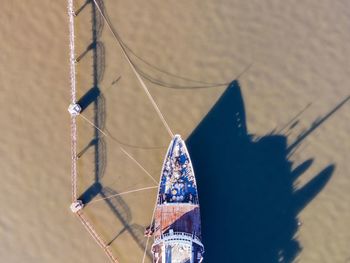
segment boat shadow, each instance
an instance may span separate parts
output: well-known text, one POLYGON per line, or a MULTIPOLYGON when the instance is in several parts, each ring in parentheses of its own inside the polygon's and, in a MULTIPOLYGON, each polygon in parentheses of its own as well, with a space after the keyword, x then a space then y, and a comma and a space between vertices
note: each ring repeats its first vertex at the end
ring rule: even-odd
MULTIPOLYGON (((206 251, 204 257, 206 262, 265 263, 292 262, 301 251, 302 247, 296 238, 299 225, 298 214, 324 187, 330 179, 336 166, 332 163, 326 167, 301 188, 296 189, 296 180, 312 165, 313 159, 306 160, 294 169, 290 157, 294 150, 302 143, 306 136, 302 135, 293 143, 288 146, 286 135, 272 133, 259 137, 250 135, 247 129, 244 104, 239 82, 234 80, 228 87, 217 102, 187 139, 187 143, 196 174, 200 200, 202 224, 202 235, 206 251)), ((314 123, 305 134, 309 134, 321 123, 314 123)), ((327 114, 322 121, 326 120, 331 114, 327 114)))
MULTIPOLYGON (((92 36, 92 43, 78 57, 77 64, 86 56, 90 54, 92 57, 92 75, 93 87, 88 90, 77 102, 82 107, 82 114, 88 107, 92 107, 94 112, 92 122, 95 126, 93 136, 90 142, 78 153, 77 157, 82 158, 87 151, 93 151, 94 159, 94 181, 89 187, 82 192, 78 199, 87 205, 97 196, 104 199, 106 205, 116 218, 122 225, 122 229, 109 229, 108 232, 116 232, 114 236, 111 240, 107 240, 107 245, 110 245, 125 232, 129 234, 143 252, 146 245, 146 241, 144 237, 144 227, 132 222, 132 215, 131 210, 128 205, 121 196, 117 196, 118 192, 108 186, 103 185, 102 178, 104 177, 107 164, 107 143, 101 130, 105 130, 106 112, 106 102, 104 94, 99 85, 103 78, 105 67, 105 48, 103 43, 99 39, 103 30, 104 22, 96 7, 92 1, 87 0, 85 4, 76 12, 78 14, 88 7, 91 6, 92 36)), ((103 8, 103 1, 98 0, 99 6, 103 8)), ((149 251, 146 256, 151 260, 151 255, 149 251)))
MULTIPOLYGON (((202 219, 202 233, 206 251, 205 262, 259 262, 263 263, 292 262, 302 249, 296 237, 298 227, 298 214, 322 189, 331 177, 335 166, 331 164, 325 168, 301 189, 295 189, 296 180, 312 165, 313 159, 306 160, 293 170, 290 156, 303 142, 305 138, 330 116, 327 116, 320 121, 315 122, 309 130, 301 134, 296 141, 288 145, 286 134, 270 134, 260 137, 251 136, 247 131, 244 105, 239 83, 235 80, 229 86, 216 104, 189 137, 187 143, 196 173, 200 199, 202 219)), ((103 27, 103 22, 92 2, 88 1, 84 8, 91 4, 92 12, 92 42, 78 58, 78 63, 92 51, 93 63, 93 87, 78 101, 84 111, 87 107, 94 107, 94 125, 105 131, 105 119, 106 115, 104 94, 98 86, 103 77, 105 49, 103 43, 99 40, 103 27)), ((93 184, 83 192, 79 198, 86 204, 98 195, 102 198, 117 194, 115 190, 103 185, 102 180, 107 163, 106 143, 98 129, 94 129, 93 139, 79 152, 78 157, 82 158, 85 152, 92 148, 94 153, 95 175, 93 184)), ((132 215, 130 209, 122 197, 118 196, 106 200, 105 203, 123 226, 107 243, 111 244, 125 232, 128 231, 140 248, 144 249, 143 227, 132 223, 132 215)), ((99 6, 103 6, 103 2, 98 0, 99 6)), ((147 257, 151 258, 150 252, 147 257)))

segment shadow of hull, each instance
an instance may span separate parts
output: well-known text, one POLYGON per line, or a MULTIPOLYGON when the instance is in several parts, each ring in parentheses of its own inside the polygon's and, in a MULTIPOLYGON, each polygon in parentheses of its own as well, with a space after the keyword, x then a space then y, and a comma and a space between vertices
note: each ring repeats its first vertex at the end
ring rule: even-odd
POLYGON ((315 197, 331 177, 334 166, 327 167, 302 189, 298 190, 293 189, 295 181, 311 164, 313 160, 308 160, 303 166, 292 171, 292 163, 288 158, 289 150, 286 135, 268 135, 256 138, 248 134, 246 125, 244 105, 239 83, 235 80, 229 86, 215 105, 189 137, 187 141, 188 147, 196 173, 200 199, 203 241, 206 249, 205 262, 265 263, 292 262, 301 250, 301 246, 295 237, 298 229, 298 214, 302 208, 315 197))

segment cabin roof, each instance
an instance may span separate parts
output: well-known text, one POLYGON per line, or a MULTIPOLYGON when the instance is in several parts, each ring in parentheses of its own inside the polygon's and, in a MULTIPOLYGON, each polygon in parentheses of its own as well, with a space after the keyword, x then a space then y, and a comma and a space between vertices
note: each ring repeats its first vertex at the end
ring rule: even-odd
POLYGON ((201 227, 199 206, 191 204, 166 204, 164 205, 158 205, 156 209, 155 216, 155 227, 154 225, 155 233, 155 239, 160 238, 161 235, 168 232, 171 228, 175 232, 181 232, 193 234, 193 233, 200 238, 201 234, 201 227))

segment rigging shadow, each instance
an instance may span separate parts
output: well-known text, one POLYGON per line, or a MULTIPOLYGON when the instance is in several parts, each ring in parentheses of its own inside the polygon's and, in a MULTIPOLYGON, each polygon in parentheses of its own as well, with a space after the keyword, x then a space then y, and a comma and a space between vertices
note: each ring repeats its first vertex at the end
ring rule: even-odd
MULTIPOLYGON (((302 249, 296 237, 299 225, 298 214, 320 192, 330 179, 335 168, 335 164, 330 164, 317 174, 306 185, 299 189, 295 188, 297 178, 301 176, 312 164, 312 159, 306 160, 293 170, 290 158, 291 154, 307 135, 317 128, 320 122, 314 123, 309 130, 299 136, 297 140, 288 147, 286 134, 270 134, 259 137, 251 136, 247 130, 244 104, 238 81, 233 81, 228 87, 221 97, 188 138, 187 143, 196 174, 201 207, 203 239, 206 251, 205 256, 205 262, 265 263, 292 262, 302 249)), ((337 107, 323 118, 322 123, 340 107, 337 107)))
MULTIPOLYGON (((294 186, 297 178, 303 174, 313 162, 311 158, 293 170, 290 156, 306 137, 324 121, 318 122, 300 136, 297 141, 288 146, 286 134, 271 134, 258 138, 249 135, 246 126, 244 106, 238 82, 234 80, 218 102, 193 132, 187 141, 188 146, 197 176, 201 203, 203 239, 206 246, 206 262, 260 262, 264 263, 291 262, 302 249, 295 236, 298 229, 298 214, 323 188, 333 173, 334 165, 330 165, 323 170, 301 189, 296 190, 294 186)), ((100 129, 105 129, 105 102, 104 95, 98 86, 103 76, 105 51, 103 43, 99 41, 103 26, 103 21, 92 1, 88 1, 92 8, 92 42, 78 58, 78 63, 91 51, 93 58, 93 88, 80 101, 84 109, 93 104, 95 114, 93 123, 100 129)), ((94 150, 95 162, 95 181, 79 198, 86 204, 99 194, 103 198, 118 193, 114 190, 104 186, 101 182, 107 162, 106 144, 98 129, 94 129, 94 138, 79 154, 80 159, 91 146, 94 150)), ((123 226, 109 242, 110 244, 127 230, 142 250, 146 247, 143 237, 143 227, 131 223, 132 215, 126 202, 120 196, 104 200, 110 209, 123 226)), ((103 1, 98 2, 103 11, 103 1)))
MULTIPOLYGON (((92 42, 78 58, 76 61, 79 63, 85 56, 91 52, 92 58, 92 69, 93 87, 86 92, 77 102, 82 107, 82 112, 89 107, 93 107, 94 115, 93 123, 95 126, 92 140, 78 153, 78 158, 82 158, 85 152, 92 148, 94 153, 94 183, 82 193, 78 199, 82 201, 85 205, 92 201, 98 195, 102 198, 106 198, 119 193, 112 188, 103 185, 102 180, 105 173, 107 162, 107 145, 103 135, 100 131, 105 129, 106 112, 105 99, 104 95, 99 86, 104 74, 105 66, 105 49, 104 45, 99 39, 103 29, 103 20, 92 0, 87 0, 82 7, 78 9, 78 14, 90 4, 92 15, 92 42)), ((143 252, 145 248, 146 244, 144 236, 144 227, 138 224, 132 223, 132 214, 128 205, 121 196, 114 196, 114 197, 103 200, 110 210, 123 226, 108 243, 110 246, 123 232, 128 232, 143 252)), ((103 1, 98 0, 99 6, 103 8, 103 1)), ((146 255, 151 258, 150 252, 146 255)))

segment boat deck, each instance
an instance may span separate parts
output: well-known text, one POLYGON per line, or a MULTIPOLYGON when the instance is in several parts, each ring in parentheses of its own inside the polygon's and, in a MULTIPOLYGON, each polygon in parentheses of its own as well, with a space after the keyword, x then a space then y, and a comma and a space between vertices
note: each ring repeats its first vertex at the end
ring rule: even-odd
POLYGON ((156 209, 155 215, 154 236, 156 240, 162 236, 160 235, 167 233, 171 228, 175 232, 195 233, 200 239, 201 231, 201 227, 199 206, 191 204, 175 204, 177 205, 169 204, 164 205, 158 205, 156 209))
POLYGON ((179 137, 175 137, 169 147, 163 166, 160 187, 158 204, 169 203, 193 203, 198 204, 198 199, 197 188, 195 178, 191 161, 187 149, 183 140, 179 137))

